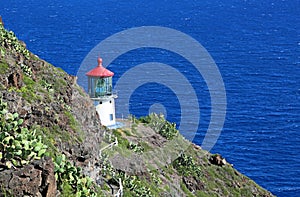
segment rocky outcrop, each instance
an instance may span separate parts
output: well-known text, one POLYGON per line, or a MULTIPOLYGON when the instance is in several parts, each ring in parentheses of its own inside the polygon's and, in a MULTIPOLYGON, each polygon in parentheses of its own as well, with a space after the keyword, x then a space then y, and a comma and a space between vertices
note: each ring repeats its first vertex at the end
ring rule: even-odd
POLYGON ((23 197, 24 196, 40 196, 51 197, 55 196, 57 192, 56 187, 56 182, 54 174, 54 165, 51 158, 48 157, 34 162, 21 168, 7 170, 0 172, 0 178, 1 192, 0 196, 8 196, 10 195, 23 197))
POLYGON ((217 165, 218 166, 222 166, 227 164, 226 159, 221 156, 222 155, 216 154, 214 155, 212 155, 209 160, 211 164, 217 165))
POLYGON ((187 177, 183 177, 183 182, 189 190, 190 191, 193 193, 198 190, 203 190, 204 188, 204 183, 203 183, 199 180, 198 180, 191 176, 187 177))

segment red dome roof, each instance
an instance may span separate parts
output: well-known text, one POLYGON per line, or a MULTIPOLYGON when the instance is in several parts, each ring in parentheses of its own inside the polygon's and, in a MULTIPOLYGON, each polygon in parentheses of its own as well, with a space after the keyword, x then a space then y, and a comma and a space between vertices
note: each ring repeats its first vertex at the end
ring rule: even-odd
POLYGON ((98 60, 98 66, 85 74, 88 76, 93 77, 111 77, 115 74, 102 66, 102 58, 99 57, 98 60))

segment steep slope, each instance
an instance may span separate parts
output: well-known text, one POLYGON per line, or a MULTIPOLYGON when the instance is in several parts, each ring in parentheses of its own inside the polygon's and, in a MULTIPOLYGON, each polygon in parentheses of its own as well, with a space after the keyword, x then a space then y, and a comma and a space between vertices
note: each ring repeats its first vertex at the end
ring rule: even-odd
POLYGON ((102 146, 105 147, 114 142, 118 142, 118 145, 105 149, 100 153, 105 162, 103 164, 105 170, 102 172, 108 182, 116 183, 121 176, 124 189, 125 196, 272 196, 272 194, 260 187, 253 181, 236 170, 219 154, 211 154, 200 147, 186 140, 178 132, 174 124, 167 122, 161 115, 151 114, 136 120, 133 116, 131 120, 120 120, 124 125, 122 128, 105 132, 102 146))
POLYGON ((17 39, 13 32, 5 30, 0 23, 0 96, 2 101, 6 103, 8 112, 12 114, 18 113, 18 118, 23 119, 21 127, 29 130, 33 130, 43 138, 43 142, 48 146, 48 155, 53 157, 59 153, 64 154, 78 165, 84 166, 89 162, 91 166, 98 162, 96 156, 99 151, 99 145, 101 141, 101 133, 102 128, 92 102, 82 89, 76 83, 76 78, 68 75, 63 71, 42 60, 27 50, 25 44, 17 39))
POLYGON ((0 190, 1 196, 52 196, 56 195, 67 196, 111 196, 118 193, 127 196, 273 196, 269 192, 261 188, 251 180, 238 172, 219 155, 213 155, 203 150, 199 147, 185 140, 177 131, 174 124, 169 123, 160 116, 153 114, 140 119, 123 120, 124 128, 111 130, 101 126, 93 104, 86 93, 76 83, 76 78, 42 60, 27 50, 25 44, 17 39, 13 32, 8 32, 0 23, 0 121, 0 190))

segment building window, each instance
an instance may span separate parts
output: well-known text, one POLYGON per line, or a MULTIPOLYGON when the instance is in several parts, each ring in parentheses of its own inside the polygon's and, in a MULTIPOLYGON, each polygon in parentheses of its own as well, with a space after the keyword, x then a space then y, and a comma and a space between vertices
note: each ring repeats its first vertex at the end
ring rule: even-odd
POLYGON ((113 121, 113 114, 110 114, 110 121, 113 121))

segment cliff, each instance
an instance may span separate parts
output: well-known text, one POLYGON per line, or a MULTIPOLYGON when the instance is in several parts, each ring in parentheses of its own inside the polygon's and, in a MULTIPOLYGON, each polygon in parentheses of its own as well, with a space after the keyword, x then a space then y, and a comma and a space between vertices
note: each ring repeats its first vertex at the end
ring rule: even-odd
POLYGON ((163 117, 154 114, 138 119, 132 117, 127 120, 122 120, 124 127, 110 130, 101 125, 92 102, 82 88, 77 85, 75 77, 70 76, 62 70, 55 67, 28 51, 25 44, 17 39, 13 33, 6 30, 0 23, 0 151, 0 196, 111 196, 119 194, 125 196, 271 196, 273 195, 233 168, 221 155, 208 153, 197 146, 185 140, 176 129, 174 124, 165 121, 163 117))

